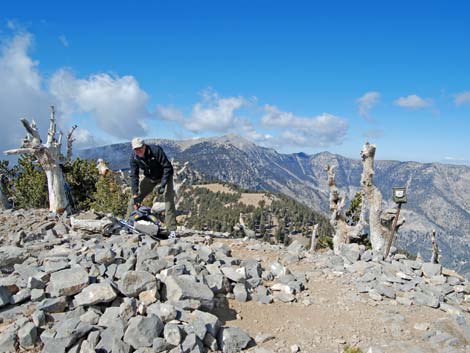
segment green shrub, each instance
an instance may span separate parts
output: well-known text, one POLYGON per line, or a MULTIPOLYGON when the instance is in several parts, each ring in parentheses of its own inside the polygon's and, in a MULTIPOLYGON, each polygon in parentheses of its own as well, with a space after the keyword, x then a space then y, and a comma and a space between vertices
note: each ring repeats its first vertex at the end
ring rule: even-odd
POLYGON ((65 179, 71 189, 72 196, 74 201, 74 207, 77 211, 89 209, 90 205, 94 201, 93 197, 96 191, 96 185, 99 179, 99 174, 94 161, 90 160, 83 160, 79 158, 69 162, 64 165, 65 179))
POLYGON ((105 176, 100 176, 96 186, 96 190, 93 195, 93 200, 90 206, 97 211, 114 214, 115 216, 122 217, 126 215, 128 202, 131 196, 129 192, 123 192, 120 185, 116 181, 113 174, 111 173, 105 176))
POLYGON ((17 169, 17 175, 13 184, 13 199, 16 208, 48 208, 48 189, 46 175, 42 168, 34 161, 34 157, 29 155, 19 157, 17 169))
POLYGON ((347 353, 363 353, 363 352, 360 348, 356 347, 347 346, 344 348, 344 352, 347 353))

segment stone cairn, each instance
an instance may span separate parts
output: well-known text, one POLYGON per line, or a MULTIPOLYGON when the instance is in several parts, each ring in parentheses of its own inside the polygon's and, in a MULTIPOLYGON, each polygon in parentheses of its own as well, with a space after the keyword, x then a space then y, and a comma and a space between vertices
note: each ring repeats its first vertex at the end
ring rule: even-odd
MULTIPOLYGON (((370 301, 378 303, 384 300, 395 301, 397 305, 421 305, 442 310, 453 316, 461 334, 457 337, 443 332, 432 336, 443 343, 470 337, 470 324, 467 318, 470 311, 470 286, 465 278, 441 265, 408 259, 397 253, 386 259, 357 244, 343 244, 337 256, 331 251, 311 253, 296 240, 287 248, 251 240, 238 240, 247 251, 278 251, 279 259, 264 266, 256 259, 238 259, 232 256, 230 248, 222 239, 226 234, 189 231, 179 239, 156 241, 148 237, 113 228, 116 233, 87 231, 72 225, 73 220, 66 218, 50 218, 46 210, 8 210, 0 212, 0 325, 0 352, 16 352, 20 350, 85 353, 98 352, 169 352, 173 353, 218 351, 235 353, 263 342, 263 337, 253 339, 239 328, 224 326, 223 318, 231 314, 227 299, 243 302, 251 300, 268 305, 273 302, 298 302, 310 306, 313 299, 305 289, 309 280, 341 276, 355 287, 358 294, 370 301), (300 259, 309 265, 307 270, 290 272, 288 266, 298 264, 300 259), (222 318, 214 313, 225 313, 222 318)), ((86 213, 75 217, 75 224, 82 225, 78 220, 108 224, 107 217, 86 213)))
POLYGON ((110 222, 90 212, 71 218, 49 218, 47 210, 8 210, 0 213, 1 246, 0 251, 0 321, 4 325, 0 335, 0 352, 15 352, 21 349, 39 349, 43 352, 140 352, 192 352, 221 351, 231 353, 238 352, 254 344, 254 339, 237 327, 224 327, 222 321, 213 312, 219 308, 229 310, 227 297, 240 301, 254 300, 267 304, 275 300, 292 302, 303 288, 303 280, 288 274, 285 267, 274 261, 267 270, 255 259, 242 260, 232 257, 230 248, 221 241, 215 241, 206 234, 193 232, 179 239, 156 241, 146 236, 115 229, 116 234, 92 232, 99 223, 104 229, 110 222), (274 283, 269 288, 262 284, 268 280, 274 283), (95 224, 85 231, 82 224, 95 224))

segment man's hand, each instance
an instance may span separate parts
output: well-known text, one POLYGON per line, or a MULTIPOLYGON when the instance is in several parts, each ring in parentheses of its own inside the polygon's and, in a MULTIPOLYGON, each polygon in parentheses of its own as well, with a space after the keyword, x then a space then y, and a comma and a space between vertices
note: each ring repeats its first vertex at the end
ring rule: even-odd
POLYGON ((133 205, 135 210, 137 210, 140 206, 140 202, 138 200, 138 195, 133 195, 133 197, 134 205, 133 205))
POLYGON ((160 185, 158 188, 158 193, 160 194, 164 194, 165 190, 165 186, 160 185))

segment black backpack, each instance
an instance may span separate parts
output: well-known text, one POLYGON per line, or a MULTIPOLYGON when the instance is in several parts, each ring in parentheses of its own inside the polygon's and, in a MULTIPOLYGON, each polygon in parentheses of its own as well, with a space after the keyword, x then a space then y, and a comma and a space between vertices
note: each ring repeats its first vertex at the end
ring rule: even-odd
POLYGON ((136 210, 132 212, 128 221, 129 225, 134 225, 136 221, 143 220, 151 222, 157 225, 159 225, 159 223, 157 217, 153 214, 152 213, 151 208, 150 208, 146 206, 142 206, 136 210))

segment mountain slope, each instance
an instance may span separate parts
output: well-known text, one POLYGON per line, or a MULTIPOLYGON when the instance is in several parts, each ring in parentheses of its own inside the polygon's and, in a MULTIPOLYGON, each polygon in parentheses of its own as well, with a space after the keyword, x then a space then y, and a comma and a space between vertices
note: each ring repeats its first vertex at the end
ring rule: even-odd
MULTIPOLYGON (((351 159, 325 152, 313 155, 301 153, 291 154, 281 154, 272 149, 261 147, 234 135, 229 135, 216 138, 209 138, 183 141, 161 140, 149 140, 149 143, 158 143, 162 146, 170 158, 191 163, 193 168, 200 171, 209 179, 215 179, 239 185, 247 189, 264 190, 283 193, 304 203, 319 211, 328 213, 328 194, 327 175, 325 169, 328 164, 336 165, 336 181, 341 191, 351 199, 359 189, 362 165, 360 160, 351 159)), ((412 252, 420 252, 427 259, 430 255, 430 243, 429 234, 434 227, 437 232, 443 263, 462 272, 470 272, 470 263, 467 269, 466 263, 470 249, 469 245, 470 233, 470 194, 466 192, 470 187, 470 168, 463 166, 392 161, 375 161, 375 182, 383 195, 388 207, 395 207, 391 199, 392 186, 406 186, 408 190, 408 203, 404 205, 402 213, 407 220, 397 237, 398 245, 412 252)), ((113 169, 128 169, 128 160, 131 149, 129 142, 79 151, 80 158, 102 158, 108 161, 113 169)))

